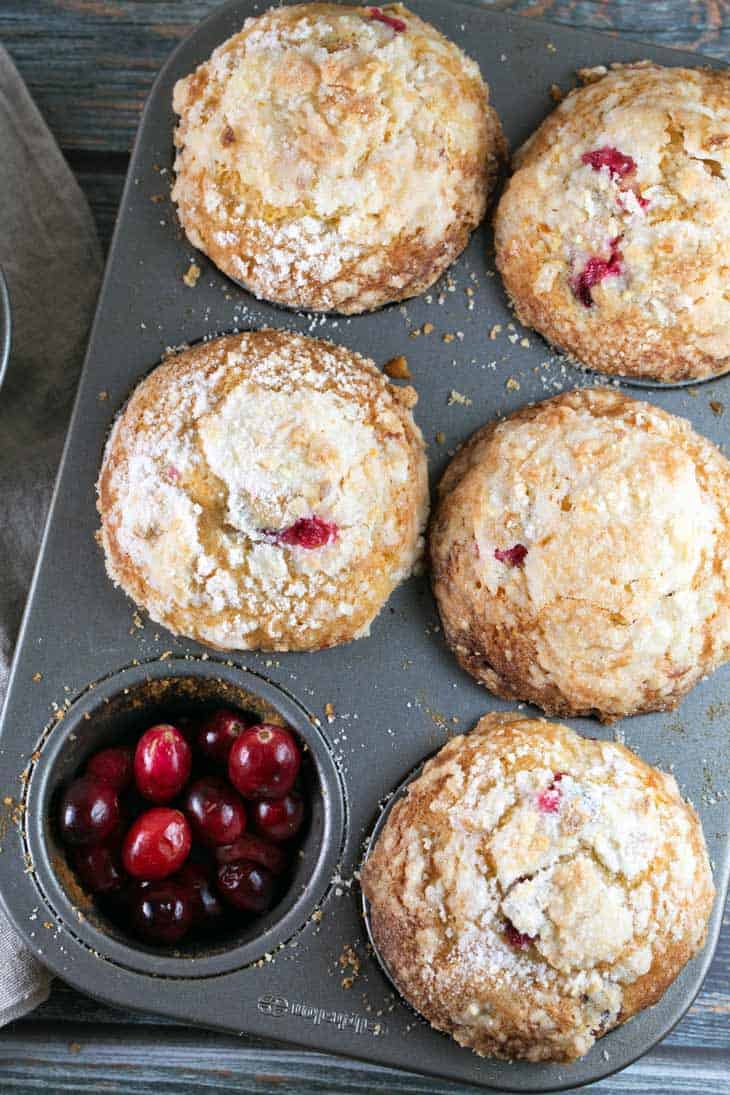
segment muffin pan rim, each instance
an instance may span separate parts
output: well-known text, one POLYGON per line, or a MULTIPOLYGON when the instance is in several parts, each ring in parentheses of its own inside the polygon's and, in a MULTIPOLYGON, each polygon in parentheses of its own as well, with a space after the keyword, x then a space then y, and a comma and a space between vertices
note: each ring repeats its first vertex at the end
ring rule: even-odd
MULTIPOLYGON (((417 422, 433 436, 433 410, 452 385, 468 385, 474 408, 456 407, 447 427, 455 443, 502 409, 499 394, 511 365, 501 363, 490 388, 479 396, 468 365, 469 327, 457 373, 422 342, 409 343, 397 305, 349 321, 312 317, 270 308, 237 289, 177 236, 170 205, 149 203, 156 190, 166 189, 158 166, 170 164, 172 113, 167 97, 173 77, 187 72, 254 11, 248 0, 233 0, 201 23, 173 54, 158 77, 143 114, 51 511, 16 653, 0 739, 0 788, 17 793, 18 779, 40 731, 70 680, 73 692, 144 652, 158 656, 169 646, 181 657, 203 649, 147 627, 136 637, 128 625, 133 606, 110 586, 90 536, 97 523, 92 490, 109 424, 136 382, 157 363, 165 346, 240 327, 273 325, 332 338, 381 362, 398 353, 416 352, 417 422), (193 255, 205 271, 196 290, 183 288, 180 279, 193 255), (149 285, 155 310, 144 296, 149 285), (40 666, 42 681, 30 683, 40 666)), ((412 1030, 404 1008, 391 1000, 375 962, 364 953, 357 888, 336 884, 324 905, 324 930, 306 925, 296 948, 261 969, 253 967, 208 979, 207 1000, 200 1001, 201 980, 156 978, 114 968, 99 976, 99 962, 77 954, 63 924, 30 935, 22 895, 33 882, 24 873, 20 833, 10 824, 0 854, 2 902, 36 953, 67 981, 102 999, 189 1020, 409 1069, 415 1059, 424 1073, 506 1090, 543 1092, 588 1083, 630 1063, 678 1021, 700 985, 717 940, 728 873, 727 808, 702 805, 700 813, 719 860, 714 878, 719 891, 705 951, 684 971, 658 1005, 600 1040, 588 1056, 571 1066, 497 1062, 475 1056, 422 1023, 412 1030), (360 948, 362 993, 341 989, 337 950, 344 941, 360 948)), ((414 579, 395 592, 367 639, 313 655, 280 655, 269 672, 270 655, 232 655, 234 664, 265 674, 317 713, 332 699, 339 715, 322 732, 341 755, 351 821, 346 852, 347 870, 356 869, 362 839, 370 830, 375 807, 416 763, 443 743, 447 722, 438 711, 457 708, 466 730, 486 711, 510 708, 465 677, 434 633, 433 607, 424 580, 414 579), (394 650, 431 661, 426 700, 417 697, 425 672, 405 685, 393 670, 394 650), (379 764, 364 763, 373 751, 379 764), (380 735, 366 732, 377 723, 380 735)), ((709 59, 443 0, 424 0, 412 7, 478 58, 506 128, 522 138, 550 108, 546 90, 553 79, 567 78, 578 64, 649 56, 670 64, 712 63, 709 59), (504 94, 507 66, 500 71, 500 50, 514 56, 529 49, 535 71, 525 71, 518 116, 504 94)), ((678 760, 680 783, 686 783, 690 758, 698 768, 705 746, 718 771, 727 763, 727 746, 708 717, 700 744, 692 727, 684 739, 664 737, 672 728, 663 717, 644 716, 619 723, 631 747, 652 764, 678 760)), ((692 720, 701 703, 721 698, 725 667, 684 701, 678 719, 692 720)), ((452 270, 456 276, 484 266, 482 231, 452 270)), ((493 313, 478 313, 482 343, 491 322, 510 317, 487 284, 483 287, 493 313)), ((676 413, 682 393, 663 387, 651 398, 676 413)), ((523 380, 517 405, 553 394, 523 380)), ((580 732, 603 736, 612 732, 588 720, 564 720, 580 732)), ((702 384, 703 392, 730 393, 728 374, 702 384)), ((420 318, 434 319, 422 296, 406 304, 420 318)), ((570 367, 566 388, 581 385, 580 370, 570 367)), ((707 435, 696 405, 690 418, 707 435)), ((523 356, 538 365, 545 348, 523 356)), ((442 455, 432 449, 432 471, 442 455)))

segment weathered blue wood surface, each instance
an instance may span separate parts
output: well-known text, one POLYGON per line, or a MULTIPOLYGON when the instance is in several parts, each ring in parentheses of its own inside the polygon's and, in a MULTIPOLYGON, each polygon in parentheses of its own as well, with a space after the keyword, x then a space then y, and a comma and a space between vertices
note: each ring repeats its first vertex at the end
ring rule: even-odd
MULTIPOLYGON (((212 1091, 264 1095, 309 1095, 316 1092, 359 1095, 374 1091, 404 1095, 466 1095, 471 1089, 328 1057, 266 1046, 250 1040, 190 1029, 149 1016, 120 1012, 96 1003, 58 984, 46 1006, 0 1033, 0 1094, 27 1095, 33 1092, 135 1095, 203 1095, 212 1091)), ((0 38, 10 51, 88 195, 104 241, 109 239, 139 113, 156 72, 178 39, 217 4, 217 0, 0 0, 0 38)), ((666 1091, 678 1095, 728 1095, 730 1091, 730 923, 728 918, 706 986, 687 1017, 660 1047, 632 1067, 590 1089, 598 1095, 650 1095, 666 1091)), ((497 0, 491 5, 570 25, 613 31, 635 39, 699 50, 730 62, 730 1, 726 0, 497 0)))

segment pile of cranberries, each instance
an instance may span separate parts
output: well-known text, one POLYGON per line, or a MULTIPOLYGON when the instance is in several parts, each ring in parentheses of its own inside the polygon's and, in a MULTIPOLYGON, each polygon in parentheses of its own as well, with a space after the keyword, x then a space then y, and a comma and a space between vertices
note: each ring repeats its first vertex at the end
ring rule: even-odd
POLYGON ((237 919, 263 913, 277 900, 286 884, 286 873, 305 814, 304 798, 296 787, 302 752, 292 732, 280 726, 257 722, 233 709, 218 709, 200 724, 186 717, 147 728, 134 747, 123 745, 103 749, 88 760, 85 771, 68 785, 60 799, 58 821, 60 835, 80 880, 110 918, 149 944, 174 944, 187 937, 228 929, 237 919))

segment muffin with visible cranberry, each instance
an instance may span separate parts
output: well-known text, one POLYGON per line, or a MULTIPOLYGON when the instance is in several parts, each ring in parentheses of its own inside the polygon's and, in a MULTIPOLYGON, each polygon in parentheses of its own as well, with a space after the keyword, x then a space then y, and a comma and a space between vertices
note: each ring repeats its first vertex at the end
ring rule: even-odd
POLYGON ((505 147, 501 129, 476 63, 430 25, 398 3, 382 8, 315 3, 274 8, 250 20, 174 89, 174 109, 179 116, 173 197, 187 238, 229 275, 261 298, 297 308, 358 313, 423 292, 461 252, 482 217, 505 147))
POLYGON ((520 320, 589 367, 605 372, 669 382, 720 375, 730 369, 730 296, 727 291, 730 250, 730 73, 708 69, 666 68, 646 63, 583 72, 587 85, 570 93, 515 156, 516 170, 500 202, 495 219, 497 265, 520 320))
POLYGON ((730 463, 714 445, 696 433, 687 421, 613 390, 586 388, 524 408, 506 420, 487 425, 467 442, 444 473, 430 535, 433 586, 447 639, 463 667, 498 696, 537 703, 547 714, 594 715, 606 721, 640 712, 671 709, 701 678, 730 658, 730 463))
POLYGON ((484 717, 470 735, 453 738, 427 765, 393 807, 361 873, 375 945, 399 991, 431 1024, 482 1055, 543 1061, 568 1061, 584 1055, 601 1035, 657 1001, 703 944, 715 893, 702 829, 693 808, 682 801, 674 778, 644 763, 621 744, 584 739, 565 727, 513 714, 493 713, 484 717))
POLYGON ((280 331, 264 330, 216 339, 168 358, 137 387, 110 434, 98 483, 101 539, 109 575, 154 619, 175 632, 222 649, 312 650, 364 636, 395 585, 409 574, 421 553, 428 498, 423 439, 410 411, 417 399, 413 388, 391 385, 370 360, 333 344, 280 331))

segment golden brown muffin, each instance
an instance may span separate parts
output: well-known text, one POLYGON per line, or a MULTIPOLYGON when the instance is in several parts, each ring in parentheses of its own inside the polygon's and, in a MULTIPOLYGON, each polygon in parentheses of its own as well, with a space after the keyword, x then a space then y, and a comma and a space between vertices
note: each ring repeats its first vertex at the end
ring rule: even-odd
POLYGON ((98 486, 101 535, 109 576, 156 620, 174 632, 223 649, 314 650, 364 636, 395 585, 409 574, 420 554, 428 501, 423 439, 410 411, 417 398, 412 388, 391 386, 371 361, 333 344, 280 331, 262 330, 205 342, 167 359, 138 386, 109 436, 98 486))
POLYGON ((298 308, 356 313, 419 294, 432 284, 458 255, 481 218, 505 148, 501 128, 476 64, 431 26, 399 4, 378 8, 317 3, 275 8, 245 22, 243 29, 216 49, 209 60, 175 86, 173 107, 180 118, 174 139, 178 148, 173 196, 186 236, 224 271, 261 298, 298 308))
POLYGON ((590 70, 584 76, 593 82, 569 94, 515 156, 516 170, 500 202, 495 219, 497 264, 520 320, 586 365, 605 372, 669 382, 720 375, 730 368, 730 73, 705 69, 664 68, 648 63, 590 70))
POLYGON ((671 709, 698 680, 730 657, 730 462, 708 441, 694 432, 687 421, 613 390, 589 389, 570 392, 521 410, 503 422, 488 424, 470 439, 448 467, 439 488, 439 501, 429 536, 434 588, 447 639, 462 666, 493 692, 505 698, 534 702, 549 714, 597 716, 606 721, 639 712, 671 709))
POLYGON ((480 1054, 537 1061, 574 1059, 586 1053, 599 1036, 657 1001, 704 942, 714 891, 702 829, 693 808, 682 801, 674 778, 648 765, 620 744, 583 739, 566 727, 512 714, 487 714, 470 735, 453 738, 426 766, 392 810, 361 872, 373 939, 400 992, 431 1024, 480 1054))

